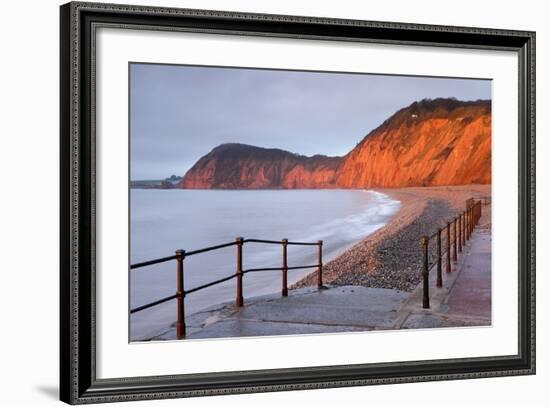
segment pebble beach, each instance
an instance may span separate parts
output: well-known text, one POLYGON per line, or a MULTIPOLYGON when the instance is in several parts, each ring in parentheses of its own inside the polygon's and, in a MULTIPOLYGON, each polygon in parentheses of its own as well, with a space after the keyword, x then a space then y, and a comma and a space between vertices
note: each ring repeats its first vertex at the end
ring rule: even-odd
MULTIPOLYGON (((323 266, 323 284, 340 285, 354 285, 381 288, 389 288, 412 292, 422 279, 422 255, 421 236, 430 235, 451 220, 461 211, 465 209, 466 199, 473 197, 491 197, 491 185, 467 185, 463 186, 423 187, 391 189, 375 189, 401 202, 401 207, 397 214, 383 227, 349 249, 338 257, 323 266)), ((316 273, 312 273, 296 283, 292 288, 297 288, 315 285, 317 281, 316 273)))

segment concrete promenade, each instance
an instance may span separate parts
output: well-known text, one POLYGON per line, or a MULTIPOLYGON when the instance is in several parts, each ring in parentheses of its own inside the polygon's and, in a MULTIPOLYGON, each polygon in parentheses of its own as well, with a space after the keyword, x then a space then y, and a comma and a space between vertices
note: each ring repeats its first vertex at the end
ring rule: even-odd
MULTIPOLYGON (((490 225, 482 218, 480 224, 474 231, 457 263, 453 263, 452 272, 447 274, 443 269, 443 288, 435 287, 435 267, 430 274, 430 309, 422 309, 422 287, 421 283, 412 293, 392 289, 372 288, 360 286, 331 286, 326 289, 308 288, 290 290, 288 298, 279 294, 245 299, 245 306, 239 309, 232 304, 221 304, 186 318, 188 339, 279 335, 399 329, 430 328, 461 326, 479 326, 491 324, 491 242, 490 225)), ((175 329, 171 328, 152 339, 175 340, 175 329)))
POLYGON ((479 228, 475 230, 469 242, 467 242, 466 249, 451 273, 447 274, 443 270, 443 287, 439 288, 435 287, 435 269, 430 275, 430 309, 422 309, 422 286, 417 287, 408 300, 400 310, 404 320, 397 328, 418 328, 464 326, 479 326, 491 324, 491 240, 490 229, 479 228))

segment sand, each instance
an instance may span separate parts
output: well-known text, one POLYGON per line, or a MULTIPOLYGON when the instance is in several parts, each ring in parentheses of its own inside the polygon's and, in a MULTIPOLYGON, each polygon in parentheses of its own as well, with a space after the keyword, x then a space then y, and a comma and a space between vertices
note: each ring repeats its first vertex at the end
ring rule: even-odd
MULTIPOLYGON (((357 285, 382 288, 392 288, 411 292, 421 282, 422 272, 422 255, 421 236, 430 235, 455 217, 459 212, 464 210, 467 198, 491 197, 491 185, 469 185, 467 186, 421 187, 393 189, 375 189, 401 202, 401 207, 397 214, 383 227, 346 251, 340 256, 323 266, 323 280, 324 284, 343 285, 357 285)), ((295 284, 292 288, 315 285, 317 277, 314 272, 295 284)))

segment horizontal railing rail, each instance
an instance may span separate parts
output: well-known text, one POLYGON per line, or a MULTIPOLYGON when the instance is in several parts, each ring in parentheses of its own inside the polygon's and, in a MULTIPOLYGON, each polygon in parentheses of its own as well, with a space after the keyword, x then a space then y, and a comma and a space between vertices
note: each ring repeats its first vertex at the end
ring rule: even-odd
POLYGON ((195 287, 189 290, 186 290, 182 293, 185 295, 213 286, 229 280, 233 278, 237 277, 237 274, 233 274, 223 278, 195 287))
POLYGON ((289 241, 283 238, 281 241, 260 239, 245 239, 241 237, 237 237, 234 242, 230 242, 191 251, 177 250, 175 255, 155 259, 130 265, 131 270, 175 260, 177 261, 177 289, 176 294, 130 309, 131 314, 148 309, 177 298, 177 312, 176 333, 178 340, 186 337, 185 314, 185 297, 190 294, 233 279, 237 279, 236 290, 236 306, 241 308, 244 304, 243 293, 243 276, 248 273, 267 271, 282 271, 282 287, 281 292, 282 296, 288 296, 288 290, 287 271, 312 268, 317 268, 317 284, 319 288, 323 288, 322 272, 323 268, 322 255, 323 241, 307 242, 289 241), (237 256, 236 273, 186 290, 184 288, 184 259, 191 256, 225 248, 237 245, 237 256), (243 257, 242 248, 245 243, 277 244, 282 246, 282 267, 266 267, 243 269, 243 257), (288 245, 307 246, 317 246, 318 250, 317 264, 293 266, 288 266, 287 249, 288 245))
POLYGON ((135 269, 144 267, 152 265, 159 264, 164 262, 173 260, 177 259, 177 255, 172 255, 174 256, 169 256, 161 258, 151 260, 143 262, 130 265, 130 269, 135 269))
MULTIPOLYGON (((269 268, 255 268, 247 269, 243 270, 243 274, 250 273, 250 272, 271 271, 281 271, 285 269, 282 267, 271 267, 269 268)), ((291 267, 287 267, 286 270, 294 270, 301 269, 316 268, 320 266, 319 264, 313 264, 315 265, 297 266, 291 267)))
POLYGON ((436 277, 436 287, 441 289, 443 280, 443 259, 445 259, 445 267, 446 273, 452 273, 452 263, 458 262, 458 255, 462 253, 467 241, 471 238, 474 228, 478 224, 482 214, 482 205, 486 205, 490 203, 490 197, 485 197, 481 198, 471 198, 466 201, 466 209, 450 220, 447 221, 444 227, 439 227, 434 233, 422 237, 423 263, 422 269, 423 285, 422 304, 423 308, 430 308, 429 285, 429 274, 432 269, 437 266, 436 277), (430 265, 430 241, 435 238, 435 260, 430 265), (442 234, 445 234, 445 248, 442 247, 442 234))
POLYGON ((135 313, 152 307, 174 299, 177 298, 177 294, 174 294, 147 304, 134 308, 130 310, 130 313, 135 313))
POLYGON ((187 257, 207 252, 216 250, 237 245, 237 242, 228 242, 230 243, 219 244, 221 245, 211 246, 206 248, 198 249, 193 251, 185 252, 183 257, 187 257))
POLYGON ((282 244, 293 245, 316 246, 320 243, 316 242, 303 242, 289 241, 285 243, 282 241, 269 240, 257 239, 245 239, 244 238, 243 243, 248 243, 246 242, 254 243, 275 244, 279 244, 284 245, 282 244))

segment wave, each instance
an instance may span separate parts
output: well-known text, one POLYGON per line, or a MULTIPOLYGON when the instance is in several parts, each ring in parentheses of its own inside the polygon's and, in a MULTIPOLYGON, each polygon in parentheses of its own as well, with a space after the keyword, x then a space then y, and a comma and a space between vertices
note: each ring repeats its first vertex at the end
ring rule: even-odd
MULTIPOLYGON (((296 241, 313 242, 320 240, 323 241, 324 262, 329 261, 368 236, 386 225, 393 216, 397 213, 401 206, 401 202, 393 199, 387 195, 376 191, 364 190, 371 198, 367 205, 361 212, 323 222, 311 227, 310 229, 288 239, 296 241)), ((265 250, 253 257, 255 262, 274 258, 274 252, 279 253, 276 249, 272 250, 265 250)), ((312 255, 296 254, 294 259, 300 259, 304 260, 312 255)))

